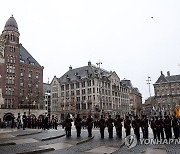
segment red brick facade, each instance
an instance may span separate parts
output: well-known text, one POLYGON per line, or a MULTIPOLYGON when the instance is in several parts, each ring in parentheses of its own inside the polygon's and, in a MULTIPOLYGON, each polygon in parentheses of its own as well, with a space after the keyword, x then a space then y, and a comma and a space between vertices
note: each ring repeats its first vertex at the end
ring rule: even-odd
POLYGON ((29 108, 29 106, 32 108, 42 108, 43 94, 43 67, 38 64, 38 63, 28 52, 19 42, 19 38, 20 34, 18 31, 18 27, 16 22, 13 16, 8 19, 8 20, 1 35, 6 39, 6 44, 4 52, 5 63, 0 65, 0 76, 1 74, 0 83, 0 88, 2 88, 2 93, 4 100, 4 104, 0 107, 3 108, 15 108, 13 109, 22 108, 29 108))

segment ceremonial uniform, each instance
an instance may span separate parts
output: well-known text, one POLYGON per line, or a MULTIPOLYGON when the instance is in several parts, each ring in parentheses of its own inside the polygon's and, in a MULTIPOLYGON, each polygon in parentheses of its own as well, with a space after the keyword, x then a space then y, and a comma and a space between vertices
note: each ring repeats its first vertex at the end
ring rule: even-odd
POLYGON ((108 128, 109 138, 113 138, 113 129, 114 125, 113 127, 114 120, 110 117, 112 116, 110 114, 106 122, 106 124, 108 128))
POLYGON ((99 125, 101 137, 103 140, 104 136, 104 130, 106 126, 106 122, 104 118, 103 119, 103 115, 101 115, 101 119, 99 121, 99 125))
POLYGON ((91 118, 90 114, 89 117, 87 119, 86 124, 88 131, 88 137, 92 137, 92 133, 93 123, 93 118, 91 118))
POLYGON ((131 121, 127 115, 126 118, 124 122, 124 127, 126 130, 126 136, 130 135, 131 133, 131 121))
POLYGON ((82 124, 82 119, 81 119, 79 114, 78 114, 76 119, 75 120, 75 124, 77 133, 77 137, 80 137, 82 124))

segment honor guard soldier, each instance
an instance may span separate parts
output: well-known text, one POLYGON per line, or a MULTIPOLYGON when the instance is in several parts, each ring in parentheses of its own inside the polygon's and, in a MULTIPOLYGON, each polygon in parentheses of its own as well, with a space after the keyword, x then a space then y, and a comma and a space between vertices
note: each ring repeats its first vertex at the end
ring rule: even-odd
POLYGON ((74 120, 71 119, 69 114, 68 114, 65 120, 65 125, 66 137, 70 137, 71 135, 71 129, 72 123, 70 123, 74 120))
POLYGON ((153 116, 152 119, 150 123, 150 124, 153 134, 155 140, 157 137, 156 129, 155 118, 153 116))
POLYGON ((77 133, 77 137, 80 137, 82 124, 82 119, 80 118, 80 114, 77 114, 77 118, 75 120, 75 125, 77 133))
POLYGON ((172 138, 171 124, 171 118, 170 120, 169 116, 165 116, 164 123, 164 127, 165 129, 166 139, 170 140, 168 139, 172 138))
POLYGON ((113 138, 113 123, 114 121, 111 117, 111 115, 109 115, 107 120, 106 123, 106 124, 108 128, 109 138, 113 138))
POLYGON ((149 122, 146 115, 145 114, 141 120, 141 126, 143 134, 143 138, 146 139, 148 139, 148 132, 149 122))
POLYGON ((93 123, 93 119, 90 114, 87 119, 86 124, 88 131, 88 137, 92 137, 92 133, 93 123))
POLYGON ((117 136, 120 138, 122 138, 122 125, 123 119, 119 117, 121 116, 119 115, 117 115, 117 119, 116 117, 114 124, 116 128, 117 136))
POLYGON ((126 116, 126 118, 124 122, 124 126, 126 134, 126 136, 130 135, 131 133, 131 119, 130 121, 129 116, 126 116))
POLYGON ((179 123, 177 118, 175 117, 177 116, 173 116, 172 123, 173 130, 175 138, 176 139, 180 138, 179 137, 179 123))
POLYGON ((160 131, 161 139, 165 140, 164 139, 164 119, 162 117, 161 115, 159 121, 160 119, 160 131))
POLYGON ((160 124, 161 126, 160 121, 157 116, 155 121, 156 131, 157 137, 160 141, 160 126, 161 128, 160 124))
POLYGON ((104 130, 106 126, 106 122, 102 114, 101 117, 99 121, 99 125, 101 137, 103 140, 104 136, 104 130))
POLYGON ((135 116, 135 118, 132 122, 132 126, 134 130, 134 132, 137 138, 137 140, 140 140, 140 127, 141 123, 139 118, 137 117, 139 116, 135 116))
POLYGON ((27 118, 26 113, 25 111, 23 117, 22 115, 23 125, 23 129, 24 131, 27 126, 27 118))

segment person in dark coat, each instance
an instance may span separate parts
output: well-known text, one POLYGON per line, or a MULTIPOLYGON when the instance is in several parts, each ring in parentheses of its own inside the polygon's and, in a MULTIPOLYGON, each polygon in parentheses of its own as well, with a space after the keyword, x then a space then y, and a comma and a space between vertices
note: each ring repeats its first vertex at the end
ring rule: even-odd
POLYGON ((24 114, 22 118, 23 122, 23 129, 24 131, 27 126, 27 119, 26 112, 24 112, 24 114))
POLYGON ((92 133, 93 123, 93 119, 90 114, 87 119, 86 124, 88 131, 88 137, 92 137, 92 133))
POLYGON ((153 116, 151 122, 150 120, 150 124, 153 134, 155 140, 157 137, 156 129, 155 118, 153 116))
POLYGON ((129 116, 126 116, 126 119, 124 121, 124 126, 126 134, 126 136, 130 135, 131 133, 131 119, 130 121, 129 116))
POLYGON ((161 139, 164 140, 164 120, 161 115, 159 121, 160 119, 160 131, 161 139))
POLYGON ((106 122, 102 114, 101 117, 99 121, 99 125, 101 137, 103 140, 104 136, 104 130, 106 126, 106 122))
POLYGON ((106 124, 108 128, 109 138, 113 138, 113 129, 114 125, 113 127, 114 119, 111 118, 111 115, 109 115, 107 120, 106 123, 106 124))
POLYGON ((18 115, 18 116, 16 120, 17 122, 17 128, 20 129, 21 125, 21 116, 19 112, 18 115))
POLYGON ((135 116, 135 118, 132 122, 132 126, 134 130, 134 134, 136 135, 138 141, 139 139, 140 141, 140 127, 141 123, 139 118, 137 117, 139 116, 135 116))
POLYGON ((168 140, 171 138, 172 138, 171 124, 171 118, 170 120, 169 116, 165 116, 164 123, 165 133, 167 141, 168 140))
POLYGON ((176 140, 177 139, 179 138, 179 123, 177 118, 175 117, 177 116, 173 116, 172 122, 173 132, 176 140))
POLYGON ((77 137, 80 137, 82 124, 82 119, 80 118, 80 114, 77 114, 77 118, 75 119, 75 123, 74 124, 76 128, 77 133, 77 137))
POLYGON ((141 120, 141 126, 143 134, 143 138, 146 139, 148 139, 148 134, 149 136, 148 132, 149 134, 148 130, 149 124, 149 120, 148 120, 146 115, 145 114, 141 120))
POLYGON ((117 117, 115 121, 115 124, 117 135, 119 138, 122 138, 122 125, 123 119, 119 117, 121 116, 119 115, 117 115, 117 117))
POLYGON ((68 114, 64 122, 65 122, 65 125, 66 137, 70 137, 71 136, 71 132, 72 122, 74 120, 71 119, 69 114, 68 114))
POLYGON ((158 118, 157 116, 155 122, 156 130, 156 134, 158 139, 160 140, 160 130, 161 124, 159 119, 158 118))

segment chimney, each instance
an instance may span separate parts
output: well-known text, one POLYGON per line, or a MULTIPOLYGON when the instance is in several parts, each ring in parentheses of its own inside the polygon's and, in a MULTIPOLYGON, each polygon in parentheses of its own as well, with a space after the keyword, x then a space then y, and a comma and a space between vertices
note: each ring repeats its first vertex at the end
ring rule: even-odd
POLYGON ((170 71, 167 71, 167 76, 170 76, 170 71))
POLYGON ((88 61, 88 66, 91 66, 91 61, 88 61))
POLYGON ((163 72, 164 71, 161 71, 161 75, 164 75, 163 72))
POLYGON ((69 69, 70 70, 72 70, 72 66, 70 64, 69 69))

